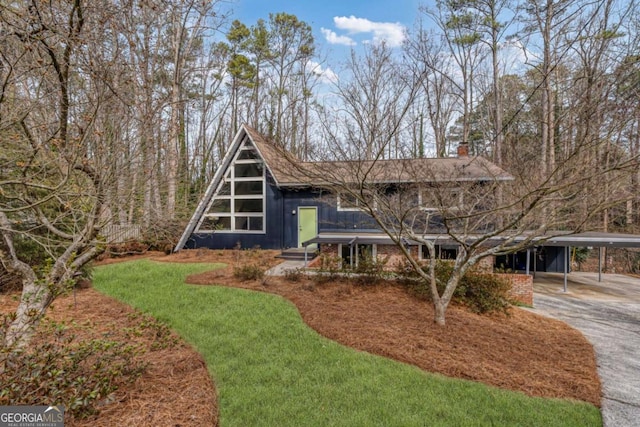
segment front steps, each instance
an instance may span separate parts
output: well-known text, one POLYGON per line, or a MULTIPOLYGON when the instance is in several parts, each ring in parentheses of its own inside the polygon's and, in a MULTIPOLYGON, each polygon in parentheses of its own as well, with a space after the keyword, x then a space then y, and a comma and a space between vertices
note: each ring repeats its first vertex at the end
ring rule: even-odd
MULTIPOLYGON (((305 248, 289 248, 282 250, 281 254, 275 257, 280 258, 287 260, 300 261, 305 261, 305 248)), ((310 247, 307 251, 307 261, 310 261, 316 257, 316 251, 310 247)))

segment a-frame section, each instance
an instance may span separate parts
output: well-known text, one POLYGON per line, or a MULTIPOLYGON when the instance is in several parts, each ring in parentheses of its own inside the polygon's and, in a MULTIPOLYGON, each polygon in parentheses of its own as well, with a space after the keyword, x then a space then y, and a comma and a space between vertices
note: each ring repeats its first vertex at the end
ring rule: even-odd
POLYGON ((252 139, 244 124, 239 130, 202 198, 176 246, 173 251, 180 251, 192 235, 203 223, 207 216, 206 212, 211 208, 217 193, 224 192, 225 196, 220 196, 218 203, 223 210, 227 209, 230 213, 220 215, 226 220, 224 226, 229 226, 229 232, 233 228, 233 232, 261 232, 264 228, 265 202, 264 198, 266 181, 264 170, 269 168, 257 144, 252 139), (245 195, 239 195, 235 201, 231 191, 238 191, 238 188, 245 188, 245 195), (236 189, 230 189, 229 180, 241 174, 237 179, 236 189), (244 172, 240 172, 237 168, 233 170, 234 161, 244 172), (262 186, 260 191, 256 191, 257 183, 262 186), (236 213, 235 209, 241 211, 236 213))

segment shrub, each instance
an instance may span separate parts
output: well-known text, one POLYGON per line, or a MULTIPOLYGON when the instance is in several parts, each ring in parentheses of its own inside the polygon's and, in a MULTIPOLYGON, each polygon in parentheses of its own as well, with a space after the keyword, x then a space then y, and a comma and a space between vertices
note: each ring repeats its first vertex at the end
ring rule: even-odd
POLYGON ((147 336, 151 341, 150 348, 152 351, 169 348, 176 346, 179 341, 176 335, 173 334, 169 326, 149 315, 138 312, 135 312, 128 315, 129 318, 135 326, 123 329, 126 338, 131 339, 132 337, 147 336))
POLYGON ((290 282, 299 282, 302 278, 306 276, 306 274, 303 269, 298 268, 294 268, 296 269, 286 269, 284 272, 284 279, 290 282))
POLYGON ((315 274, 310 275, 311 281, 316 285, 320 285, 335 281, 341 278, 337 271, 333 272, 320 271, 315 274))
POLYGON ((364 285, 369 284, 375 285, 386 278, 385 268, 388 258, 385 258, 381 260, 376 260, 375 258, 366 256, 368 257, 363 257, 358 260, 358 264, 355 270, 356 275, 354 279, 356 283, 364 285))
POLYGON ((315 285, 319 285, 338 280, 341 278, 342 264, 342 259, 337 256, 331 256, 324 253, 319 254, 319 267, 317 273, 308 275, 310 279, 315 285))
POLYGON ((0 263, 0 293, 10 292, 20 290, 22 285, 22 277, 18 274, 14 272, 8 272, 0 263))
MULTIPOLYGON (((510 283, 493 274, 467 272, 460 280, 452 298, 453 302, 467 306, 472 311, 478 313, 502 312, 506 313, 510 305, 507 294, 510 288, 510 283)), ((431 299, 429 284, 419 279, 418 274, 411 268, 404 265, 395 270, 399 277, 399 282, 409 286, 413 293, 420 298, 431 299)), ((444 292, 445 286, 453 271, 453 264, 450 262, 438 260, 435 267, 435 272, 438 291, 440 295, 444 292)), ((423 267, 423 271, 428 271, 429 265, 423 267)))
POLYGON ((142 243, 150 250, 155 250, 164 252, 169 255, 178 241, 186 225, 186 221, 182 220, 171 220, 169 221, 165 221, 155 224, 143 231, 142 236, 142 243))
POLYGON ((239 266, 234 267, 233 272, 234 277, 242 281, 257 280, 261 280, 264 276, 264 270, 258 266, 253 264, 249 264, 245 265, 239 266))
POLYGON ((510 283, 492 274, 480 273, 469 273, 462 278, 456 291, 456 295, 461 302, 477 313, 503 312, 507 313, 508 309, 511 305, 506 294, 510 288, 510 283))
POLYGON ((334 256, 328 255, 322 252, 319 257, 319 269, 322 271, 336 272, 342 269, 342 258, 338 256, 334 256))
POLYGON ((140 349, 126 343, 101 339, 78 341, 58 324, 49 329, 49 339, 34 340, 28 351, 10 353, 6 348, 2 349, 0 359, 5 360, 6 368, 0 375, 0 405, 39 405, 64 404, 66 411, 74 417, 83 417, 97 413, 100 404, 112 398, 111 394, 121 385, 134 382, 144 371, 147 365, 137 359, 140 349))
POLYGON ((104 254, 97 258, 99 259, 124 257, 134 255, 143 254, 147 252, 151 249, 149 245, 145 243, 138 241, 133 240, 128 242, 120 243, 116 243, 107 245, 104 254))

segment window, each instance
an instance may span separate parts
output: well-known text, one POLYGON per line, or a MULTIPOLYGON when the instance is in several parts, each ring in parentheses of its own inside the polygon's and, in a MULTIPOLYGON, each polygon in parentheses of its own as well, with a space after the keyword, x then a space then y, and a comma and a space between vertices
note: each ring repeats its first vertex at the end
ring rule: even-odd
POLYGON ((212 199, 209 206, 198 227, 198 232, 230 232, 263 233, 265 224, 265 181, 264 164, 252 143, 248 138, 243 142, 212 199))
POLYGON ((230 213, 231 211, 231 200, 229 199, 216 199, 218 200, 214 200, 210 209, 211 214, 212 213, 230 213))
POLYGON ((348 244, 338 244, 338 252, 342 259, 343 267, 357 266, 358 262, 364 259, 375 260, 377 255, 377 245, 373 244, 355 244, 352 246, 348 244), (353 260, 352 257, 352 252, 353 254, 353 260))
POLYGON ((234 202, 234 211, 237 213, 255 213, 263 211, 263 199, 240 199, 236 198, 234 202))
POLYGON ((256 163, 241 163, 235 165, 234 170, 235 168, 235 178, 250 177, 262 177, 262 164, 256 163))
POLYGON ((234 191, 235 195, 262 195, 263 180, 259 181, 252 181, 234 182, 234 191))
POLYGON ((231 217, 221 217, 209 215, 205 215, 205 216, 200 227, 201 230, 231 230, 231 217))
MULTIPOLYGON (((437 259, 448 260, 446 259, 452 260, 456 259, 458 251, 457 246, 447 245, 435 245, 435 258, 437 259)), ((429 260, 430 256, 428 248, 426 245, 420 245, 419 259, 424 260, 429 260)))
MULTIPOLYGON (((337 197, 337 207, 338 211, 362 211, 366 209, 366 207, 361 199, 349 193, 339 193, 337 197)), ((375 198, 373 193, 367 192, 364 196, 368 205, 376 209, 377 205, 375 198)))
POLYGON ((420 208, 427 211, 443 211, 459 209, 463 207, 463 193, 461 189, 457 187, 450 188, 424 188, 419 191, 418 196, 419 200, 418 201, 420 208))

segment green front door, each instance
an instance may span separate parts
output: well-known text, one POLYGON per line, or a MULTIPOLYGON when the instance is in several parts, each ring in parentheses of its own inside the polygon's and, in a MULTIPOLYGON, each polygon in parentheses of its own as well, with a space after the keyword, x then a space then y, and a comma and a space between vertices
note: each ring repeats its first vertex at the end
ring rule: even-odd
MULTIPOLYGON (((317 207, 298 207, 298 247, 302 247, 302 243, 317 236, 317 207)), ((317 245, 310 245, 309 247, 313 249, 317 245)))

